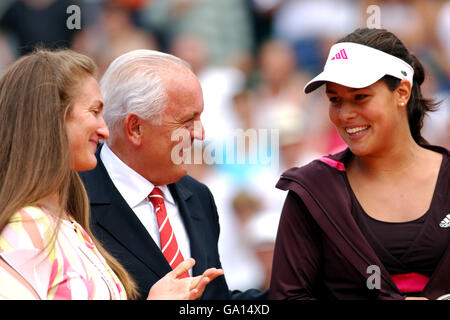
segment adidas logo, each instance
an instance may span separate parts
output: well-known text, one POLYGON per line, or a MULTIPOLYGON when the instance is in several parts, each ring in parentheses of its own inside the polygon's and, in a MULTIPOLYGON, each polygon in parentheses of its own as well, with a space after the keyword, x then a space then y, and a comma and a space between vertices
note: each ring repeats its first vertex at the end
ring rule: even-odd
POLYGON ((441 221, 439 226, 443 228, 445 228, 450 227, 450 214, 446 214, 448 215, 441 221))
POLYGON ((331 60, 340 59, 348 59, 348 57, 345 51, 345 49, 341 49, 331 60))

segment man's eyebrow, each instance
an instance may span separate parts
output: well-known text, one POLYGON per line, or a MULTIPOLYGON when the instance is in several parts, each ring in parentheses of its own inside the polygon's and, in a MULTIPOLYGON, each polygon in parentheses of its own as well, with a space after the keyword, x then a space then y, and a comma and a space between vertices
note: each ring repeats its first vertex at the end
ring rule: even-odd
POLYGON ((95 100, 91 105, 92 106, 98 106, 102 108, 103 108, 103 101, 99 100, 95 100))
POLYGON ((195 112, 190 112, 186 114, 181 118, 184 119, 190 119, 194 117, 196 117, 196 116, 201 114, 200 112, 194 111, 195 112))

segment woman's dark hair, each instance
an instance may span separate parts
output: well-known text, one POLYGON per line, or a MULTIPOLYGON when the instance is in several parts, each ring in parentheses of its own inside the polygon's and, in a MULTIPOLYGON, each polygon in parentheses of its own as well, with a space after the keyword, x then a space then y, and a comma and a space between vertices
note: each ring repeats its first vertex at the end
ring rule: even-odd
MULTIPOLYGON (((421 130, 423 126, 423 120, 426 113, 431 111, 435 111, 439 103, 432 99, 423 98, 420 86, 425 78, 425 71, 421 63, 415 55, 409 52, 402 42, 392 33, 384 29, 373 29, 363 28, 358 29, 336 42, 336 43, 347 42, 351 42, 356 43, 374 48, 401 59, 410 65, 414 70, 413 84, 410 98, 407 105, 408 122, 413 139, 420 144, 429 144, 421 135, 421 130)), ((401 80, 391 76, 387 75, 380 80, 385 82, 390 90, 395 90, 400 84, 401 80)))

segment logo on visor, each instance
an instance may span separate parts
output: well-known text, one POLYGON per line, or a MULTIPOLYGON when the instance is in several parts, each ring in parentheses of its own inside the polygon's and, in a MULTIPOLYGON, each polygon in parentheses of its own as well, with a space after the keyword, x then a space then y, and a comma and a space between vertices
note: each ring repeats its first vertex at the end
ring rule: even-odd
POLYGON ((341 49, 331 60, 340 59, 348 59, 348 57, 345 51, 345 49, 341 49))
POLYGON ((405 76, 407 76, 407 72, 406 72, 402 70, 401 73, 405 76))

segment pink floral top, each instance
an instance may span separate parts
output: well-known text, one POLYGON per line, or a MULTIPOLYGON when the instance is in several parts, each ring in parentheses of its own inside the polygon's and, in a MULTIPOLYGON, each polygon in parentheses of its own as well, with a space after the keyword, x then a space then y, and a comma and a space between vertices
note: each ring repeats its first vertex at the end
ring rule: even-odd
POLYGON ((40 206, 30 206, 23 208, 14 214, 7 225, 0 234, 0 282, 8 283, 8 286, 0 285, 0 299, 27 299, 33 297, 39 299, 74 299, 78 300, 93 299, 126 299, 126 292, 119 279, 108 265, 84 229, 72 219, 61 219, 55 242, 54 231, 57 225, 57 219, 51 212, 40 206))

